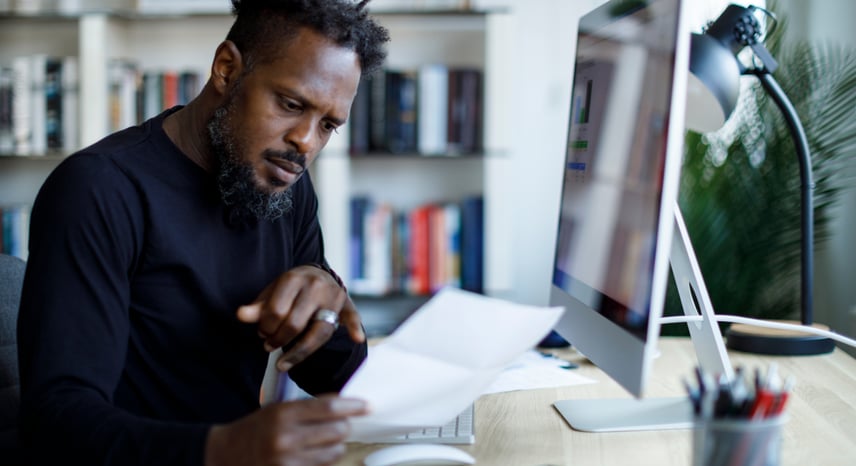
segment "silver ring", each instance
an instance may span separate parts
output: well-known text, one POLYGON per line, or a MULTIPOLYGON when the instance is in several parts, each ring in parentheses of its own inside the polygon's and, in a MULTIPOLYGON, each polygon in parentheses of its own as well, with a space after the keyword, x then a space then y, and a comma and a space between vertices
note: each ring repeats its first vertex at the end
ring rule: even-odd
POLYGON ((321 309, 314 314, 314 320, 326 322, 332 325, 335 331, 339 325, 339 320, 338 313, 332 310, 328 309, 321 309))

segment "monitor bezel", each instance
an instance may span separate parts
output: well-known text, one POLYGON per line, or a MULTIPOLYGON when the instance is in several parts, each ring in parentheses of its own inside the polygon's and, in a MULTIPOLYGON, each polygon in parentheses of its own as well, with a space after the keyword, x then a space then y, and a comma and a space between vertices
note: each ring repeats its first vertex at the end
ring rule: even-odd
MULTIPOLYGON (((649 313, 645 340, 640 339, 585 304, 551 282, 549 300, 551 305, 563 306, 567 309, 554 329, 578 350, 634 396, 642 397, 657 351, 657 341, 660 331, 660 318, 663 312, 667 281, 669 277, 669 260, 674 233, 675 211, 684 145, 687 78, 689 73, 690 34, 684 0, 658 0, 658 2, 672 2, 677 10, 675 27, 676 37, 670 88, 669 115, 667 121, 661 192, 659 203, 652 273, 649 313)), ((579 21, 580 31, 588 23, 601 24, 621 1, 612 0, 582 16, 579 21)), ((566 137, 568 141, 573 124, 569 116, 566 137)), ((558 258, 554 256, 553 270, 555 275, 558 258)), ((579 54, 579 40, 574 53, 579 54)), ((567 162, 567 147, 563 160, 567 162)), ((571 82, 576 78, 576 69, 571 82)), ((560 246, 557 241, 556 252, 560 246)))

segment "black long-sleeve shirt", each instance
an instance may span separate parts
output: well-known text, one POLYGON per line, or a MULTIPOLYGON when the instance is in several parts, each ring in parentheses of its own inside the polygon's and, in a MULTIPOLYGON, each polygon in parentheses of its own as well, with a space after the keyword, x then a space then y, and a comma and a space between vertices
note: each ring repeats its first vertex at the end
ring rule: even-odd
MULTIPOLYGON (((258 408, 260 388, 268 357, 255 325, 238 322, 236 308, 253 301, 262 289, 280 274, 297 265, 324 262, 322 236, 317 217, 317 201, 308 173, 293 188, 295 209, 278 220, 238 226, 229 223, 213 177, 183 155, 161 129, 166 112, 142 125, 112 135, 62 162, 42 186, 31 212, 30 248, 19 317, 18 338, 22 396, 21 435, 26 455, 36 464, 136 465, 202 465, 205 439, 211 424, 232 421, 258 408)), ((365 344, 353 344, 342 327, 325 347, 290 372, 295 381, 311 393, 339 390, 366 355, 365 344)))

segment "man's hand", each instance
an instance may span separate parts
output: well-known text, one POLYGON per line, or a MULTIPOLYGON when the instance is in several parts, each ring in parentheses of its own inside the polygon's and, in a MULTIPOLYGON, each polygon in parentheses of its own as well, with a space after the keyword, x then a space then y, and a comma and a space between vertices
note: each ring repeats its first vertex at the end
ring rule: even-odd
POLYGON ((346 327, 353 341, 360 343, 366 340, 360 317, 353 303, 347 293, 330 274, 314 266, 307 265, 294 268, 281 275, 263 291, 253 303, 240 307, 237 314, 240 321, 251 323, 258 323, 259 335, 265 340, 265 348, 269 351, 273 351, 291 342, 300 335, 298 340, 279 357, 277 364, 277 369, 284 372, 305 359, 329 340, 336 328, 332 323, 314 319, 315 313, 323 309, 328 309, 337 313, 339 323, 346 327))
POLYGON ((364 401, 329 395, 316 398, 282 403, 272 403, 247 416, 232 423, 212 427, 207 438, 205 457, 205 466, 233 466, 275 465, 286 466, 331 465, 345 453, 345 441, 350 431, 348 417, 368 414, 367 407, 364 401))

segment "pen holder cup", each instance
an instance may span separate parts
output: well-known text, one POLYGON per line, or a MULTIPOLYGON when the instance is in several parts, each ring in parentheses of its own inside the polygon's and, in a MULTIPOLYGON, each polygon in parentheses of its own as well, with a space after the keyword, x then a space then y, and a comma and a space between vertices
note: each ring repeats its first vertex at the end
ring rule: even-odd
POLYGON ((778 466, 780 462, 782 439, 782 427, 786 421, 784 414, 760 420, 736 419, 697 420, 693 432, 693 466, 778 466))

